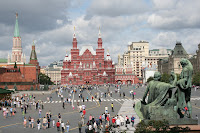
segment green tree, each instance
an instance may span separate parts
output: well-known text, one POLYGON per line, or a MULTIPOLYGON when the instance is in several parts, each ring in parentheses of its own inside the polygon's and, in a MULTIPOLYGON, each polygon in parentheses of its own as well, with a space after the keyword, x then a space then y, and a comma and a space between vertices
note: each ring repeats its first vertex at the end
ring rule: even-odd
POLYGON ((5 89, 8 89, 7 84, 5 85, 5 89))
POLYGON ((170 82, 170 78, 171 76, 169 74, 165 73, 163 73, 161 79, 162 82, 169 83, 170 82))
POLYGON ((14 69, 15 68, 17 68, 17 65, 15 61, 14 69))
POLYGON ((33 86, 31 86, 30 91, 33 91, 34 90, 33 86))
POLYGON ((147 82, 149 82, 154 79, 153 78, 151 75, 147 80, 147 82))
POLYGON ((193 75, 192 85, 193 84, 197 86, 199 86, 200 84, 200 71, 199 71, 197 72, 193 75))
POLYGON ((166 120, 150 120, 149 122, 145 121, 147 122, 142 121, 137 125, 135 133, 171 133, 186 132, 190 131, 190 128, 188 127, 184 128, 176 126, 175 127, 171 127, 169 126, 169 122, 166 120))
POLYGON ((15 82, 14 87, 15 91, 17 91, 18 90, 15 82))
POLYGON ((39 83, 45 85, 45 84, 52 85, 53 83, 51 80, 51 78, 44 74, 40 73, 38 77, 38 79, 39 83))

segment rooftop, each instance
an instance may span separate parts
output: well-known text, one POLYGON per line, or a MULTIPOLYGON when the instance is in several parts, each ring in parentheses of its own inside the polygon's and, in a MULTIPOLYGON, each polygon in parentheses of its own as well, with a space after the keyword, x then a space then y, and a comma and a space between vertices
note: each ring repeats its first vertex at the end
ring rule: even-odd
POLYGON ((0 58, 0 63, 7 63, 7 59, 3 58, 0 58))

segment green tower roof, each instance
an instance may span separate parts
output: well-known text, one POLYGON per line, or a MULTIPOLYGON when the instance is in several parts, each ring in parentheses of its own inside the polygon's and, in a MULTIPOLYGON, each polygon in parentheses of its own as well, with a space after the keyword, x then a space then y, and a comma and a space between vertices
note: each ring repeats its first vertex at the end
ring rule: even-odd
POLYGON ((21 37, 19 36, 19 32, 18 19, 18 13, 16 13, 16 21, 15 26, 14 37, 21 37))
POLYGON ((37 55, 36 54, 34 41, 33 41, 31 55, 30 56, 30 60, 37 60, 37 55))
POLYGON ((181 56, 185 57, 186 56, 187 58, 188 55, 186 51, 182 45, 182 43, 181 42, 177 42, 174 48, 172 55, 175 56, 181 56))

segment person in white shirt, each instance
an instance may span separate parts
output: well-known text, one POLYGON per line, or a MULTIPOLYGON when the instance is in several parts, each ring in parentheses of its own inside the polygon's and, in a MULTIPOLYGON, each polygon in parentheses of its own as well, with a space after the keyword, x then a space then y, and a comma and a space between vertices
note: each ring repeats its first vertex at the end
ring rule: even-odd
POLYGON ((97 125, 95 120, 93 127, 94 125, 95 132, 97 132, 97 125))
POLYGON ((123 126, 125 121, 125 120, 121 114, 119 117, 119 118, 121 122, 121 126, 123 126))
POLYGON ((90 123, 89 127, 89 131, 93 130, 92 129, 92 125, 90 123))
POLYGON ((119 118, 117 118, 116 123, 117 127, 119 127, 121 122, 119 118))
POLYGON ((53 118, 53 129, 55 126, 55 120, 53 118))
POLYGON ((64 122, 62 120, 61 125, 62 133, 64 133, 65 127, 64 122))

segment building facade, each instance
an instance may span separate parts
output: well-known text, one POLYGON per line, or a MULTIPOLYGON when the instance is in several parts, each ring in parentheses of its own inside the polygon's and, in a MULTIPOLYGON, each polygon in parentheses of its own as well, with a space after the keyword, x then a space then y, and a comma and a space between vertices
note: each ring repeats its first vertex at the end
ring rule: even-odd
POLYGON ((61 61, 56 61, 48 65, 47 67, 43 68, 43 74, 48 75, 46 76, 50 77, 52 82, 57 85, 61 84, 61 72, 63 64, 63 60, 59 60, 61 61))
POLYGON ((195 55, 191 58, 189 59, 193 66, 194 73, 199 72, 200 70, 200 44, 198 44, 198 50, 196 50, 196 55, 195 55))
POLYGON ((123 65, 119 65, 119 64, 115 66, 116 71, 115 74, 115 83, 118 84, 127 84, 129 85, 134 84, 141 83, 138 77, 136 76, 135 75, 132 68, 134 66, 130 65, 126 65, 125 67, 125 69, 123 65))
POLYGON ((189 56, 182 45, 182 43, 178 42, 177 42, 173 50, 171 56, 170 54, 169 58, 161 59, 158 61, 158 71, 161 73, 166 73, 170 74, 172 70, 173 71, 175 72, 173 73, 180 74, 182 70, 182 67, 180 63, 181 58, 185 58, 188 59, 189 57, 189 56))
POLYGON ((115 69, 111 58, 109 52, 104 59, 104 49, 102 46, 103 41, 102 40, 100 31, 99 29, 98 43, 97 41, 98 46, 95 52, 92 46, 88 45, 87 46, 83 46, 81 50, 80 51, 77 47, 77 41, 75 31, 73 37, 73 43, 72 41, 73 47, 69 55, 66 54, 66 55, 63 61, 63 68, 61 71, 61 84, 79 85, 84 84, 98 84, 111 83, 111 84, 115 83, 114 77, 115 73, 115 69))
POLYGON ((163 49, 155 49, 149 50, 149 56, 162 56, 171 55, 172 51, 171 49, 167 49, 161 48, 163 49))
MULTIPOLYGON (((149 43, 145 41, 140 41, 138 42, 132 42, 131 45, 128 45, 128 51, 126 52, 121 56, 119 54, 118 59, 118 64, 121 65, 126 69, 126 67, 131 65, 133 70, 133 72, 137 77, 141 79, 148 78, 149 73, 148 75, 146 71, 149 70, 155 70, 149 68, 156 68, 155 72, 156 70, 157 72, 157 61, 160 59, 162 59, 167 57, 172 54, 171 53, 172 50, 168 49, 157 49, 149 50, 149 43), (146 74, 147 74, 147 75, 143 75, 146 74)), ((151 71, 150 73, 152 73, 151 71)))

